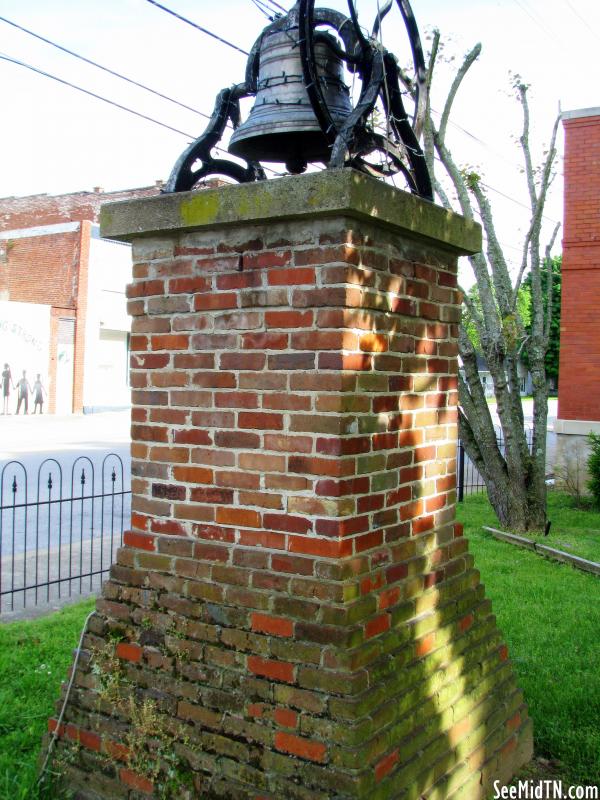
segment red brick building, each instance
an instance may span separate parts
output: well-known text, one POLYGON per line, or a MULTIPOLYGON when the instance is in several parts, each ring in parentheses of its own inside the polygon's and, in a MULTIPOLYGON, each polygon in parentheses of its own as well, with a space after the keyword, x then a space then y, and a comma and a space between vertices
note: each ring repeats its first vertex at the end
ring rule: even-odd
MULTIPOLYGON (((126 352, 129 326, 125 310, 124 288, 130 277, 130 248, 100 240, 98 222, 100 206, 105 202, 151 196, 159 192, 158 186, 105 193, 101 189, 56 196, 40 195, 0 198, 0 362, 10 364, 14 381, 25 368, 31 384, 39 372, 48 391, 47 412, 76 413, 106 405, 106 395, 98 398, 94 387, 122 382, 115 394, 117 404, 126 401, 126 352), (112 365, 116 353, 119 363, 116 372, 112 365), (92 381, 91 368, 99 372, 92 381)), ((8 408, 13 410, 14 394, 8 408)))
POLYGON ((564 226, 562 276, 561 342, 560 355, 558 417, 554 428, 559 435, 558 451, 565 453, 592 430, 600 432, 600 326, 598 321, 600 304, 600 108, 591 108, 563 113, 565 135, 564 182, 564 226))

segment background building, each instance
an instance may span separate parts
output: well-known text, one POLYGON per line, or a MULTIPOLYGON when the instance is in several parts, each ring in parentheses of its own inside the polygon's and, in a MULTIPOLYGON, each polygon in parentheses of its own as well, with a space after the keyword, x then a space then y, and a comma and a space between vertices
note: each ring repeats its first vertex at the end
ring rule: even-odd
MULTIPOLYGON (((98 187, 94 191, 55 196, 42 195, 0 198, 0 363, 9 363, 15 383, 24 369, 31 384, 39 372, 48 393, 45 409, 51 413, 68 414, 129 406, 128 369, 128 343, 130 324, 126 311, 125 288, 131 277, 130 246, 100 239, 98 223, 100 206, 105 203, 159 194, 161 186, 157 186, 106 193, 98 187)), ((12 390, 8 409, 14 414, 17 398, 12 390)))
POLYGON ((563 460, 582 443, 590 431, 600 433, 600 324, 599 320, 600 298, 600 107, 564 112, 563 119, 565 134, 564 182, 564 219, 562 275, 561 337, 559 375, 558 416, 555 425, 559 458, 563 460))

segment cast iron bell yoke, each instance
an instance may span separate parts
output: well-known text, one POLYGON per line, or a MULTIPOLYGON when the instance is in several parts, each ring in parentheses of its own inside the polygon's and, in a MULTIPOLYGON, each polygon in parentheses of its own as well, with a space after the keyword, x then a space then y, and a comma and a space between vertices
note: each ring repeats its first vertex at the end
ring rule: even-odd
POLYGON ((426 98, 425 67, 418 29, 408 0, 396 0, 409 36, 415 72, 414 78, 408 82, 398 66, 396 58, 383 47, 379 37, 382 22, 393 6, 395 0, 387 0, 378 12, 371 35, 365 35, 360 26, 354 0, 348 0, 349 17, 329 8, 315 8, 315 0, 298 0, 288 13, 275 19, 259 36, 249 54, 244 83, 222 90, 217 97, 213 114, 207 128, 180 156, 165 187, 165 192, 188 191, 208 175, 220 174, 241 182, 267 179, 261 162, 283 163, 290 174, 301 173, 312 163, 320 163, 329 168, 351 167, 384 179, 402 173, 411 192, 433 200, 431 182, 417 135, 422 129, 426 98), (229 153, 245 162, 245 166, 229 159, 213 157, 212 152, 221 139, 229 121, 234 129, 228 148, 229 153), (344 78, 344 69, 358 79, 360 88, 355 106, 344 78), (373 112, 379 100, 385 116, 385 134, 374 128, 373 112), (415 112, 411 121, 404 108, 401 85, 413 95, 415 112), (246 121, 241 123, 240 100, 253 95, 254 104, 246 121))

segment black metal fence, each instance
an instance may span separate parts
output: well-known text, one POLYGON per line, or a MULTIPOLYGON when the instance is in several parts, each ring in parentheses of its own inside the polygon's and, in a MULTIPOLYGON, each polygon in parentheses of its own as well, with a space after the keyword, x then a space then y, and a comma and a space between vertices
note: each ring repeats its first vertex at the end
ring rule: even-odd
MULTIPOLYGON (((467 454, 460 438, 457 445, 457 500, 461 503, 466 495, 481 493, 485 491, 485 484, 483 479, 476 466, 472 463, 467 454)), ((497 430, 497 439, 498 445, 503 455, 505 451, 505 445, 501 430, 497 430)), ((526 428, 525 432, 529 448, 531 450, 533 439, 533 428, 526 428)))
POLYGON ((57 601, 64 597, 86 594, 97 589, 108 572, 116 550, 122 543, 123 532, 129 523, 131 488, 125 486, 123 461, 112 452, 104 458, 97 468, 88 456, 77 457, 70 470, 64 470, 57 460, 49 458, 42 462, 32 480, 24 464, 19 461, 5 463, 0 473, 0 613, 57 601))
MULTIPOLYGON (((59 601, 63 598, 86 594, 97 590, 107 575, 116 550, 122 543, 123 533, 130 521, 131 487, 126 485, 123 461, 117 454, 111 453, 96 467, 88 456, 79 456, 68 471, 64 469, 55 458, 48 458, 41 463, 32 481, 24 464, 19 461, 9 461, 0 470, 0 613, 59 601)), ((468 495, 485 491, 484 481, 459 440, 457 451, 457 497, 460 502, 468 495)), ((505 445, 499 432, 498 443, 502 451, 505 445)), ((532 430, 528 430, 528 440, 531 447, 532 430)))

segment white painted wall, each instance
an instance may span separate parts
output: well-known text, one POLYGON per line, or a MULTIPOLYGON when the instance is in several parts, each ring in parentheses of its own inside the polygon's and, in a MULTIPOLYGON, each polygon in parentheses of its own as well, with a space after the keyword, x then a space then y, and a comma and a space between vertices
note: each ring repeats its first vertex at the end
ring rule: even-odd
POLYGON ((90 246, 84 375, 84 411, 128 406, 130 402, 130 391, 128 385, 127 342, 130 329, 130 321, 126 309, 125 289, 131 278, 131 250, 128 246, 92 237, 90 246))

